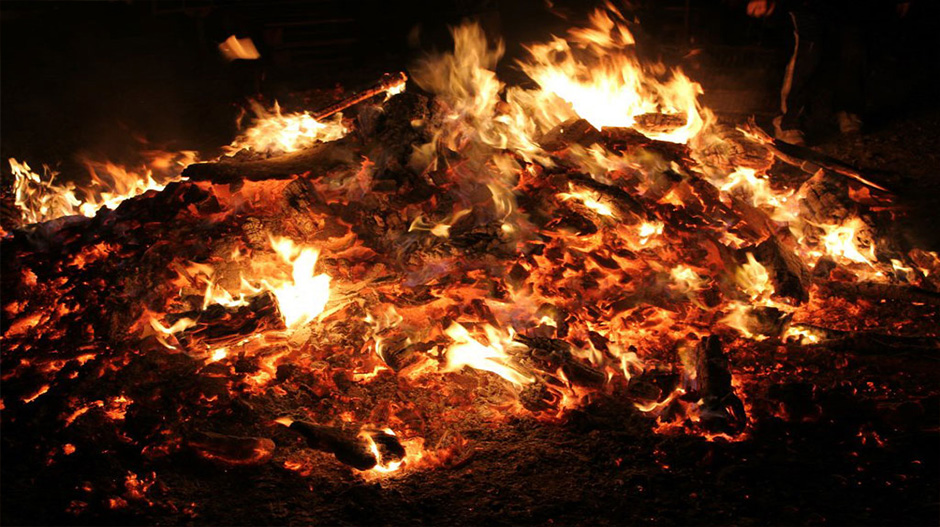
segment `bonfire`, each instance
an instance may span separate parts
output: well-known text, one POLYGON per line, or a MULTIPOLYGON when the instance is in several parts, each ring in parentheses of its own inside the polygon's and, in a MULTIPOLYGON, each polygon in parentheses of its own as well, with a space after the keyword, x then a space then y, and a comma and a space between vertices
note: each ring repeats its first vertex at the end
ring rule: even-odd
POLYGON ((19 223, 3 234, 3 420, 5 432, 35 438, 50 465, 82 452, 130 449, 138 462, 112 487, 77 492, 68 512, 81 515, 97 492, 113 506, 187 507, 161 501, 155 463, 186 452, 226 467, 270 464, 307 476, 322 466, 339 467, 371 482, 461 465, 474 449, 465 431, 523 418, 555 423, 599 398, 627 399, 662 435, 697 435, 712 441, 746 441, 756 423, 783 410, 760 402, 768 387, 797 372, 742 367, 779 349, 816 352, 936 348, 940 257, 911 246, 892 226, 898 210, 890 190, 838 161, 774 140, 752 123, 722 123, 699 102, 700 86, 680 71, 638 60, 630 23, 613 10, 595 12, 589 25, 532 46, 519 66, 533 83, 508 87, 493 72, 504 48, 473 24, 453 28, 454 48, 321 110, 293 113, 255 106, 256 120, 216 158, 189 152, 153 154, 147 167, 89 163, 93 183, 82 188, 55 178, 54 171, 11 158, 19 223))

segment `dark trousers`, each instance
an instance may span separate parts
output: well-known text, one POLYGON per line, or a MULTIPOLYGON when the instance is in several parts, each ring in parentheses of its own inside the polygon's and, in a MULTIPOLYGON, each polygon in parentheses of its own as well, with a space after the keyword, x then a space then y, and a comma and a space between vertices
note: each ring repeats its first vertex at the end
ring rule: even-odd
POLYGON ((866 72, 865 23, 858 18, 838 16, 824 12, 804 9, 791 11, 790 15, 794 28, 794 51, 787 69, 781 93, 782 129, 799 128, 801 119, 810 100, 821 90, 825 89, 826 80, 834 81, 832 110, 861 114, 865 104, 864 87, 866 72))

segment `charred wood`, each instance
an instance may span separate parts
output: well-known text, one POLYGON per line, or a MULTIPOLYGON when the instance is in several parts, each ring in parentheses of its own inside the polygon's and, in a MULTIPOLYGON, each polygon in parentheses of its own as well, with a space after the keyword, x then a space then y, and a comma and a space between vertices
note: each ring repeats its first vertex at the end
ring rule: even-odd
POLYGON ((405 449, 394 435, 382 430, 364 429, 358 432, 343 428, 321 425, 304 421, 292 421, 288 428, 297 432, 304 437, 309 447, 321 451, 333 454, 337 460, 359 470, 370 470, 380 463, 386 463, 401 460, 405 454, 405 449), (365 438, 366 433, 377 448, 374 452, 368 438, 365 438))
POLYGON ((690 351, 684 362, 688 365, 684 378, 686 393, 692 399, 701 399, 701 422, 706 429, 713 432, 733 433, 740 432, 746 424, 746 414, 743 404, 734 391, 731 384, 732 377, 730 372, 728 360, 722 348, 720 339, 716 336, 703 337, 690 351))
POLYGON ((774 286, 776 295, 790 298, 798 304, 809 301, 809 294, 808 289, 811 283, 812 277, 809 269, 793 251, 783 245, 776 236, 771 236, 756 247, 754 251, 756 259, 771 270, 771 281, 774 286))
POLYGON ((799 196, 800 217, 816 224, 840 224, 856 213, 857 209, 857 204, 851 200, 847 183, 843 180, 835 177, 829 172, 823 171, 818 171, 800 187, 797 195, 799 196))
POLYGON ((617 203, 620 209, 640 219, 647 219, 646 208, 639 200, 623 189, 615 186, 604 184, 593 179, 588 175, 575 173, 567 177, 575 184, 591 190, 601 194, 617 203))
POLYGON ((264 464, 272 458, 275 448, 275 444, 271 439, 256 437, 243 437, 220 434, 212 432, 195 432, 191 437, 187 438, 186 445, 193 451, 203 458, 226 465, 240 466, 264 464))
POLYGON ((181 313, 169 318, 171 323, 183 318, 192 318, 197 322, 193 327, 181 332, 176 338, 182 342, 197 340, 210 345, 224 343, 234 338, 248 336, 265 327, 283 327, 283 323, 276 300, 272 293, 265 291, 250 298, 247 305, 229 307, 219 304, 212 304, 202 311, 181 313))
POLYGON ((652 134, 669 134, 685 126, 688 116, 684 113, 674 114, 648 113, 635 116, 635 128, 642 133, 647 135, 652 134))
POLYGON ((183 171, 182 176, 192 181, 210 181, 214 183, 235 183, 243 180, 254 181, 277 179, 286 179, 298 174, 309 173, 318 178, 327 172, 346 169, 352 170, 359 167, 359 153, 361 149, 361 142, 354 133, 341 139, 327 143, 321 143, 307 149, 260 160, 241 161, 231 158, 224 158, 217 162, 192 164, 183 171))
POLYGON ((557 152, 575 144, 586 146, 596 142, 602 138, 602 134, 586 120, 577 118, 572 118, 556 126, 544 134, 538 141, 539 145, 545 150, 549 152, 557 152))
POLYGON ((819 341, 805 345, 811 348, 820 348, 830 351, 852 353, 863 355, 892 355, 906 353, 928 354, 935 357, 940 350, 940 337, 934 336, 908 336, 892 335, 868 331, 841 331, 810 324, 792 324, 791 328, 804 331, 816 336, 819 341))
POLYGON ((741 167, 762 171, 769 169, 774 164, 774 153, 763 144, 750 140, 739 130, 721 125, 713 125, 711 134, 704 138, 705 144, 696 149, 695 158, 704 164, 726 173, 731 172, 741 167))
POLYGON ((820 293, 827 296, 833 296, 845 298, 866 298, 872 300, 886 300, 916 304, 924 304, 936 306, 940 306, 940 293, 912 286, 862 281, 857 282, 824 281, 816 280, 820 293))
POLYGON ((564 340, 542 337, 529 337, 522 335, 516 335, 515 340, 527 346, 530 352, 530 356, 543 370, 551 372, 561 369, 565 376, 572 384, 580 386, 591 386, 595 387, 603 385, 607 380, 606 373, 582 362, 573 356, 571 345, 564 340))
POLYGON ((690 153, 689 148, 684 144, 656 140, 650 138, 633 128, 617 127, 604 127, 601 131, 605 145, 617 151, 630 151, 638 149, 644 149, 659 154, 665 161, 679 161, 688 160, 690 153))

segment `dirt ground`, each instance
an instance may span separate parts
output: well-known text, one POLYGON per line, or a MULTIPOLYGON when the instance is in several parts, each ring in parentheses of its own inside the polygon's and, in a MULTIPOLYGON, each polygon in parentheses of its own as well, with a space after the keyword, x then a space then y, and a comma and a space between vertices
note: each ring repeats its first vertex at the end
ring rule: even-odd
POLYGON ((856 356, 851 352, 820 356, 768 352, 770 356, 744 364, 735 360, 735 371, 783 370, 789 381, 766 380, 763 404, 749 437, 740 442, 710 441, 694 436, 662 436, 651 432, 652 422, 616 396, 603 398, 557 423, 547 424, 528 419, 460 431, 470 442, 467 455, 453 465, 368 483, 326 455, 315 459, 319 466, 306 478, 282 467, 283 460, 299 447, 294 436, 275 436, 280 448, 273 461, 261 467, 225 469, 183 453, 140 465, 138 452, 129 444, 101 453, 84 449, 50 466, 8 426, 3 440, 3 524, 8 525, 66 524, 95 525, 336 525, 357 524, 380 525, 580 524, 747 525, 934 525, 938 512, 938 371, 936 355, 856 356), (110 478, 116 478, 115 493, 121 493, 121 474, 128 469, 157 473, 158 489, 113 511, 103 498, 110 478), (71 499, 94 497, 82 514, 66 514, 71 499), (787 409, 789 420, 765 414, 774 405, 787 409), (85 494, 79 489, 88 480, 97 490, 85 494))

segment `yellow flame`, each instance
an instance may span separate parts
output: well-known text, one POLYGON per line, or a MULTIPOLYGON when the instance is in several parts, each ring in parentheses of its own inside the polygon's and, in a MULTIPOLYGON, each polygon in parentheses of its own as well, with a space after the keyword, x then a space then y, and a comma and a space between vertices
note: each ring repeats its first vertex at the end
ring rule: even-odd
POLYGON ((751 204, 756 207, 767 207, 771 209, 771 218, 778 221, 791 221, 796 219, 797 211, 794 206, 795 202, 788 200, 793 195, 793 191, 776 192, 771 186, 769 178, 759 176, 753 168, 739 167, 718 184, 721 191, 730 193, 741 188, 747 195, 751 204))
POLYGON ((860 218, 855 217, 841 225, 825 225, 821 226, 825 233, 822 239, 826 251, 829 255, 844 258, 856 263, 872 264, 875 259, 875 245, 871 244, 867 249, 859 249, 857 237, 860 231, 864 230, 866 226, 860 218))
POLYGON ((245 130, 228 146, 223 149, 227 154, 232 155, 244 149, 260 154, 275 155, 293 152, 310 147, 319 142, 330 142, 344 137, 348 131, 342 121, 342 115, 338 113, 324 121, 317 121, 307 112, 300 113, 282 114, 279 104, 275 102, 273 109, 269 111, 256 102, 251 102, 251 108, 256 117, 251 127, 245 130))
POLYGON ((559 193, 558 197, 565 201, 574 199, 580 202, 589 209, 601 215, 611 217, 615 215, 614 211, 608 203, 604 203, 598 200, 596 194, 586 190, 576 190, 569 183, 569 188, 570 192, 566 193, 559 193))
MULTIPOLYGON (((230 308, 250 305, 250 297, 269 290, 274 296, 283 319, 288 329, 295 329, 312 321, 322 314, 330 297, 330 276, 324 273, 314 274, 320 252, 316 248, 296 244, 288 238, 272 237, 270 243, 278 258, 255 256, 250 261, 251 266, 242 273, 238 293, 233 293, 216 283, 216 270, 204 264, 191 263, 186 271, 197 279, 206 281, 202 310, 217 303, 230 308)), ((150 324, 159 334, 170 335, 192 326, 196 323, 184 318, 169 329, 152 319, 150 324)), ((241 253, 235 252, 233 258, 242 257, 241 253)))
POLYGON ((765 267, 759 262, 755 258, 752 253, 747 253, 747 262, 738 268, 735 273, 735 278, 736 282, 743 292, 748 295, 754 300, 767 297, 774 292, 769 273, 765 267))
POLYGON ((518 386, 529 384, 535 381, 534 377, 521 372, 514 367, 512 360, 505 349, 512 344, 512 333, 504 333, 489 324, 485 325, 484 329, 489 345, 485 345, 473 337, 465 327, 455 322, 443 332, 454 341, 446 350, 446 361, 445 371, 456 371, 465 366, 494 373, 518 386))
POLYGON ((822 340, 821 332, 813 330, 804 326, 789 326, 781 337, 783 341, 796 340, 800 345, 815 344, 822 340))
POLYGON ((651 238, 661 235, 665 226, 662 222, 654 221, 652 222, 644 222, 639 225, 637 232, 639 239, 639 243, 641 246, 647 244, 651 238))
POLYGON ((313 274, 320 251, 313 248, 297 246, 289 238, 271 238, 272 246, 284 262, 292 265, 291 280, 274 283, 264 279, 263 283, 276 297, 280 311, 288 328, 295 328, 310 322, 322 313, 329 299, 330 276, 323 274, 313 274))
POLYGON ((705 285, 701 276, 691 268, 685 265, 680 264, 670 271, 670 275, 672 279, 675 290, 680 293, 685 294, 701 290, 705 285))
POLYGON ((417 216, 412 222, 409 227, 409 232, 418 231, 427 231, 436 237, 445 238, 449 238, 449 233, 452 226, 461 218, 471 213, 471 209, 463 209, 451 215, 438 223, 431 223, 426 220, 423 215, 417 216))
MULTIPOLYGON (((377 464, 369 470, 381 473, 388 473, 396 471, 402 466, 404 459, 386 460, 382 454, 380 449, 367 429, 365 429, 359 432, 359 437, 365 441, 368 446, 370 452, 375 457, 377 464)), ((383 432, 392 436, 396 436, 395 432, 389 428, 384 428, 383 432)))

